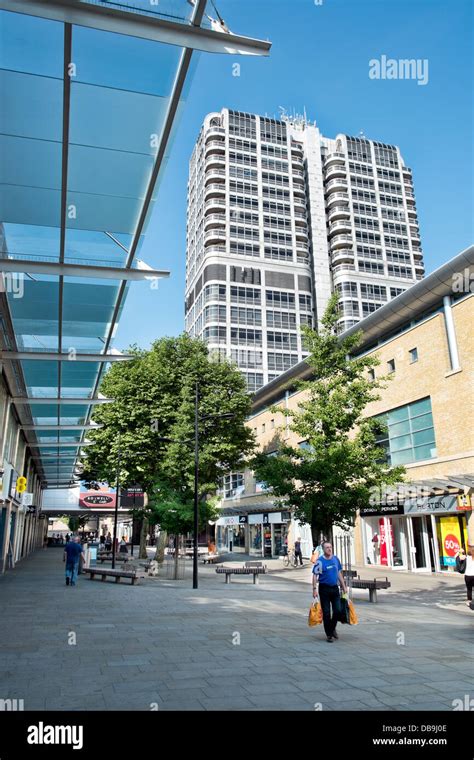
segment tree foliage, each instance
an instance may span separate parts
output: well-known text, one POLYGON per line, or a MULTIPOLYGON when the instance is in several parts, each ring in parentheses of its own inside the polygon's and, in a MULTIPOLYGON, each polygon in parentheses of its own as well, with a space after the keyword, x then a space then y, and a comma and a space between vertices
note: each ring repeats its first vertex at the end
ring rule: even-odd
POLYGON ((84 462, 83 478, 88 482, 105 481, 115 484, 117 465, 120 456, 120 482, 122 486, 139 482, 148 493, 151 522, 159 518, 160 524, 172 532, 171 524, 176 522, 182 532, 192 529, 192 506, 194 490, 194 422, 196 381, 199 387, 199 416, 209 418, 200 421, 199 470, 199 498, 215 492, 221 475, 241 466, 254 449, 254 436, 244 423, 250 411, 250 400, 242 374, 229 362, 211 360, 205 344, 184 334, 176 338, 163 338, 154 342, 150 350, 130 349, 135 358, 127 362, 114 363, 104 377, 100 390, 102 394, 115 399, 115 403, 96 406, 93 418, 102 428, 91 431, 88 437, 95 442, 84 462), (230 419, 219 418, 223 414, 232 414, 230 419), (166 437, 174 442, 161 441, 166 437))
POLYGON ((319 333, 303 326, 304 340, 310 355, 306 360, 313 370, 311 379, 297 383, 304 396, 295 410, 274 407, 272 411, 281 413, 289 418, 290 428, 304 442, 304 447, 291 447, 281 439, 277 454, 269 457, 264 451, 257 455, 252 463, 257 479, 266 483, 283 505, 292 508, 297 519, 310 524, 314 540, 318 541, 320 534, 330 535, 332 525, 345 526, 353 522, 358 509, 369 505, 372 489, 400 481, 404 472, 404 467, 391 467, 383 461, 383 453, 377 443, 377 435, 384 431, 381 422, 362 416, 369 403, 380 398, 378 390, 385 386, 386 377, 371 379, 367 371, 381 363, 374 355, 351 358, 361 340, 361 330, 343 338, 335 334, 338 315, 337 294, 330 299, 319 333))

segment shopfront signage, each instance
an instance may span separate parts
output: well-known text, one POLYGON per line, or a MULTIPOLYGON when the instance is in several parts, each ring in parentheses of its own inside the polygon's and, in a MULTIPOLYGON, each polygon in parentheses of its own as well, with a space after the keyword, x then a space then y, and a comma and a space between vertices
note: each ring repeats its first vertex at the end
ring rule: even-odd
POLYGON ((375 505, 361 508, 360 513, 361 517, 382 516, 389 515, 387 516, 396 515, 404 515, 404 507, 403 503, 399 504, 394 503, 394 504, 379 505, 375 505))
POLYGON ((236 516, 226 516, 222 518, 224 522, 222 523, 226 526, 230 526, 237 525, 239 524, 239 516, 235 515, 236 516))
POLYGON ((141 485, 136 484, 125 489, 121 490, 120 499, 120 506, 124 508, 136 509, 143 508, 144 504, 144 492, 141 485))
POLYGON ((457 516, 453 515, 452 517, 444 517, 440 519, 441 555, 441 563, 445 566, 454 566, 457 552, 461 549, 461 537, 459 525, 459 520, 457 516))
POLYGON ((246 515, 240 515, 239 518, 239 524, 244 524, 248 523, 248 516, 246 515))
POLYGON ((471 510, 472 506, 471 501, 471 496, 468 494, 461 494, 457 496, 457 511, 467 511, 471 510))
POLYGON ((454 494, 447 496, 438 496, 421 498, 407 499, 404 504, 404 513, 412 516, 419 514, 445 513, 458 511, 457 506, 457 498, 454 494))
POLYGON ((109 494, 97 491, 88 491, 80 494, 79 503, 79 507, 96 508, 115 508, 115 493, 109 493, 109 494))

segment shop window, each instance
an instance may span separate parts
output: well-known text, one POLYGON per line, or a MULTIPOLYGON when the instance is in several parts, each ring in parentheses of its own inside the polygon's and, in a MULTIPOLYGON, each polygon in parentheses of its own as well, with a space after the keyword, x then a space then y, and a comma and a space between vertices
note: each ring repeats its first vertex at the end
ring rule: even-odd
POLYGON ((431 406, 431 399, 428 397, 395 409, 374 418, 381 423, 381 431, 377 437, 377 443, 385 453, 384 459, 391 465, 401 465, 421 460, 433 458, 437 456, 434 427, 431 406))

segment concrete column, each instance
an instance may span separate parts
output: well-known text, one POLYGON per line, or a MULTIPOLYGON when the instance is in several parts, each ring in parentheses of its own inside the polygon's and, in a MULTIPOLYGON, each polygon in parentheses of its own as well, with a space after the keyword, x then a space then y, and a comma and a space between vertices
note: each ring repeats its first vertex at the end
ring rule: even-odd
POLYGON ((445 296, 443 299, 443 303, 445 323, 450 360, 451 370, 455 370, 460 369, 459 357, 458 352, 455 329, 452 313, 451 300, 451 296, 445 296))

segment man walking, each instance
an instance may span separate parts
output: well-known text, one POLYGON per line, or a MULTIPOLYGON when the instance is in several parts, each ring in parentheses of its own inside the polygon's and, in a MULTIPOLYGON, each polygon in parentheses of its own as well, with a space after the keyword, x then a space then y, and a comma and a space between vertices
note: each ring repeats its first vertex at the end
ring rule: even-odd
POLYGON ((295 561, 295 566, 299 565, 298 564, 298 558, 299 560, 300 566, 303 566, 302 552, 301 547, 301 537, 297 537, 297 538, 294 545, 295 561))
POLYGON ((66 585, 76 586, 75 585, 79 567, 80 556, 85 561, 85 557, 79 536, 65 544, 64 555, 64 560, 66 563, 66 585))
POLYGON ((323 623, 327 641, 330 643, 339 638, 336 629, 338 619, 341 609, 338 582, 346 594, 348 590, 342 572, 342 567, 339 559, 333 553, 332 542, 324 541, 322 546, 323 552, 313 567, 312 573, 313 593, 313 599, 320 599, 323 615, 323 623))

